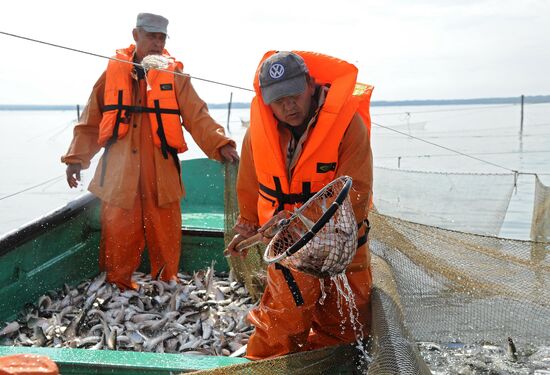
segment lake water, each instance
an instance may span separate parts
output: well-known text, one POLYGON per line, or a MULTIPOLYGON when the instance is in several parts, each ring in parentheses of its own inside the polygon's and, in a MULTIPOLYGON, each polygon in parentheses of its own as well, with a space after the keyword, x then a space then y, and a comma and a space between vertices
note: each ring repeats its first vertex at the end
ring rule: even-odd
MULTIPOLYGON (((544 184, 550 185, 550 104, 525 105, 523 137, 519 138, 520 118, 520 107, 516 105, 493 105, 389 107, 372 107, 373 122, 372 139, 375 166, 406 170, 442 172, 507 173, 511 170, 538 173, 544 184), (463 156, 407 136, 409 135, 447 147, 506 168, 502 168, 463 156)), ((61 206, 85 192, 85 187, 70 190, 65 182, 64 167, 59 158, 66 150, 71 140, 73 123, 76 117, 76 111, 0 111, 0 177, 0 236, 61 206), (30 190, 10 196, 26 189, 30 190)), ((534 185, 534 176, 519 174, 517 188, 512 196, 500 236, 528 240, 532 212, 534 185)), ((241 119, 249 120, 249 109, 232 109, 228 133, 240 146, 245 130, 241 125, 241 119)), ((179 157, 185 160, 204 156, 187 134, 190 150, 179 157)), ((227 127, 227 110, 211 110, 212 117, 227 127)), ((97 163, 97 155, 91 169, 83 172, 83 183, 87 186, 97 163)))

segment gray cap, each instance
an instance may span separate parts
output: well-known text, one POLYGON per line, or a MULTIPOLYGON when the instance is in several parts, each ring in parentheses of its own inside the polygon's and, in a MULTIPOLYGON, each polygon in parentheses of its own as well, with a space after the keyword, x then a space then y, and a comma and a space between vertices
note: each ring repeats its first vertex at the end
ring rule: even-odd
POLYGON ((163 33, 167 35, 167 31, 168 19, 162 16, 149 13, 139 13, 137 17, 136 27, 142 27, 145 31, 150 32, 158 32, 163 33))
POLYGON ((305 91, 306 85, 306 74, 308 74, 308 69, 303 59, 298 55, 292 52, 286 51, 279 51, 268 58, 264 61, 260 69, 259 82, 263 100, 267 105, 278 99, 287 96, 291 96, 300 94, 305 91))

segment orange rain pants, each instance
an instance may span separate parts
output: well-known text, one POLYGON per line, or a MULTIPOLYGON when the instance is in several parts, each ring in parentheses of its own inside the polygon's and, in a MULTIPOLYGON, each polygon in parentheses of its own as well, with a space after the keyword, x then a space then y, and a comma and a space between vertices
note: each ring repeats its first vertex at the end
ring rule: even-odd
MULTIPOLYGON (((131 280, 132 273, 136 271, 141 262, 141 257, 146 244, 151 264, 151 275, 156 276, 164 266, 160 279, 167 281, 177 278, 181 248, 181 211, 179 199, 160 207, 157 203, 157 180, 153 153, 161 151, 154 146, 148 119, 143 117, 140 128, 140 144, 139 186, 132 209, 125 209, 115 206, 103 201, 101 211, 100 269, 107 272, 106 281, 115 283, 122 289, 132 288, 137 290, 137 284, 131 280)), ((169 166, 175 168, 175 164, 169 166)))
MULTIPOLYGON (((295 352, 318 349, 325 347, 354 342, 357 338, 350 322, 349 304, 340 297, 343 314, 339 313, 338 296, 334 283, 323 279, 326 296, 324 302, 320 305, 321 292, 320 279, 306 274, 282 268, 275 263, 268 267, 267 284, 260 305, 249 313, 248 319, 256 328, 248 343, 246 357, 254 360, 275 357, 295 352), (290 285, 294 285, 300 291, 292 293, 290 285), (289 272, 295 282, 287 282, 289 272)), ((368 335, 370 318, 370 296, 372 281, 371 271, 370 267, 357 271, 348 271, 346 275, 355 299, 355 303, 359 313, 358 320, 363 326, 363 336, 368 335)))
POLYGON ((158 207, 154 199, 142 199, 137 195, 134 206, 130 211, 103 202, 101 213, 102 228, 100 252, 100 269, 106 271, 108 282, 116 283, 122 289, 132 288, 137 290, 137 284, 131 280, 132 274, 139 267, 145 243, 148 249, 151 266, 151 275, 155 276, 164 267, 160 278, 165 281, 176 279, 179 266, 181 234, 181 214, 179 202, 174 202, 162 208, 158 207))

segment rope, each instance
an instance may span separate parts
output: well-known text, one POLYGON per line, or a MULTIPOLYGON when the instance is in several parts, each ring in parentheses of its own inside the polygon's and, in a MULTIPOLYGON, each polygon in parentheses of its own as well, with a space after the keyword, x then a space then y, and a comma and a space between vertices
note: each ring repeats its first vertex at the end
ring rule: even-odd
MULTIPOLYGON (((406 136, 429 144, 452 152, 487 164, 501 168, 513 173, 516 180, 518 175, 531 175, 535 176, 540 175, 546 175, 545 173, 525 172, 518 171, 510 168, 505 167, 495 163, 487 161, 459 151, 452 149, 448 147, 437 144, 418 137, 413 136, 408 134, 386 126, 384 126, 375 122, 371 122, 376 126, 387 129, 406 136)), ((402 156, 398 156, 399 160, 402 156)))
MULTIPOLYGON (((444 157, 455 156, 455 154, 422 154, 420 155, 405 155, 385 156, 375 157, 378 159, 392 159, 400 157, 401 158, 421 158, 440 157, 444 157)), ((469 155, 499 155, 518 154, 541 153, 550 153, 550 150, 536 150, 534 151, 521 151, 499 152, 473 153, 469 155)))
POLYGON ((411 138, 421 141, 426 143, 452 152, 490 165, 503 169, 513 173, 520 173, 519 171, 505 167, 495 163, 484 160, 462 152, 452 149, 448 147, 437 144, 418 137, 413 136, 408 134, 386 126, 384 126, 375 122, 371 123, 382 128, 387 129, 411 138))
MULTIPOLYGON (((13 37, 29 41, 75 52, 110 60, 131 64, 135 66, 143 67, 141 64, 122 60, 111 57, 98 54, 82 50, 64 46, 31 38, 23 36, 5 32, 0 30, 0 34, 2 34, 13 37)), ((181 72, 174 72, 167 70, 159 68, 155 68, 153 69, 182 76, 187 77, 206 82, 224 86, 242 90, 252 92, 254 92, 254 90, 247 88, 221 82, 193 76, 189 74, 181 72)))
MULTIPOLYGON (((445 109, 438 110, 416 111, 411 111, 395 112, 376 114, 373 113, 372 116, 380 116, 399 115, 403 115, 403 114, 407 115, 421 113, 427 113, 446 112, 469 111, 474 111, 484 109, 493 109, 514 106, 518 104, 507 104, 498 106, 494 105, 490 106, 470 108, 445 109)), ((455 104, 458 105, 464 105, 462 104, 455 104)), ((451 105, 453 104, 448 104, 451 105)))
POLYGON ((7 195, 6 196, 0 197, 0 201, 14 196, 22 193, 36 188, 47 184, 65 177, 65 175, 61 175, 48 180, 38 184, 21 190, 7 195))

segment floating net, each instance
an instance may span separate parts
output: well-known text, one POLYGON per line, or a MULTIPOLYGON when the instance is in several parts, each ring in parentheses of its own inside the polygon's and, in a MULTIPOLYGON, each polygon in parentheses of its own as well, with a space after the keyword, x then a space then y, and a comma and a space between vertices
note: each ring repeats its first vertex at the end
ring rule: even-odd
MULTIPOLYGON (((550 345, 550 243, 513 240, 458 232, 410 222, 372 212, 369 216, 372 226, 370 242, 371 252, 377 255, 387 263, 391 276, 395 281, 395 288, 384 295, 398 307, 391 315, 404 329, 394 338, 391 329, 376 337, 376 320, 382 310, 376 298, 372 300, 374 343, 388 334, 405 349, 396 349, 391 361, 382 361, 386 372, 381 373, 408 373, 392 371, 402 364, 400 356, 410 357, 411 344, 422 342, 434 343, 431 350, 439 351, 441 347, 461 347, 464 362, 460 366, 471 368, 474 373, 530 373, 540 366, 550 366, 550 361, 545 365, 532 359, 533 354, 550 345), (502 358, 498 361, 481 352, 487 348, 505 354, 509 346, 509 338, 513 339, 522 363, 507 363, 502 358), (475 348, 468 351, 463 348, 475 348)), ((442 373, 456 373, 444 367, 442 373)), ((387 351, 387 346, 380 346, 387 351)), ((377 271, 374 264, 373 272, 377 271)))
POLYGON ((414 222, 438 227, 466 232, 487 235, 498 235, 502 226, 515 185, 515 177, 513 173, 503 174, 445 173, 413 171, 376 167, 374 171, 374 205, 380 213, 414 222))
POLYGON ((550 242, 550 187, 543 184, 540 180, 538 176, 535 177, 535 195, 530 238, 534 241, 545 241, 550 242))
POLYGON ((421 354, 419 342, 433 343, 430 350, 443 360, 444 356, 438 349, 452 345, 463 348, 478 348, 461 354, 462 365, 453 369, 447 364, 441 367, 441 374, 464 373, 477 374, 494 373, 527 374, 544 365, 544 349, 550 347, 550 243, 513 240, 448 230, 411 222, 371 212, 369 218, 371 225, 369 244, 372 255, 371 263, 373 275, 371 336, 367 346, 371 359, 367 369, 358 367, 353 346, 327 348, 321 352, 306 352, 222 369, 227 374, 251 373, 258 374, 345 374, 349 373, 388 374, 431 374, 435 362, 427 363, 421 354), (506 350, 509 337, 513 338, 520 360, 516 363, 495 360, 483 353, 481 349, 506 350), (484 371, 474 368, 484 365, 484 371), (542 358, 537 362, 534 358, 538 355, 542 358))
MULTIPOLYGON (((444 203, 430 204, 428 192, 425 197, 415 197, 412 192, 404 193, 385 206, 380 202, 391 200, 376 182, 382 175, 380 168, 376 168, 375 185, 375 205, 384 207, 390 215, 374 212, 369 213, 371 228, 369 236, 373 282, 371 301, 372 317, 368 351, 371 360, 365 367, 357 363, 358 354, 354 346, 340 346, 312 352, 306 352, 224 368, 226 374, 252 373, 257 374, 346 374, 350 373, 387 374, 487 374, 494 373, 521 374, 544 373, 550 366, 550 246, 547 236, 549 189, 537 179, 532 235, 536 231, 538 241, 521 241, 474 233, 498 233, 514 187, 514 175, 445 174, 385 170, 391 178, 401 173, 413 176, 418 189, 429 192, 436 188, 448 191, 435 196, 444 203), (447 229, 458 227, 449 217, 471 217, 470 224, 459 226, 460 231, 447 229), (412 217, 397 210, 405 207, 404 202, 410 202, 412 217), (457 357, 448 356, 445 348, 459 348, 457 357), (515 361, 509 360, 510 341, 514 342, 515 361), (400 215, 427 222, 418 223, 395 216, 400 215), (485 183, 494 185, 485 192, 480 187, 485 183), (424 350, 426 346, 430 349, 428 357, 424 350), (447 211, 460 210, 454 214, 447 211), (461 203, 452 203, 457 198, 461 203)), ((392 181, 387 179, 383 187, 389 189, 392 181)))
POLYGON ((479 340, 500 342, 512 335, 517 343, 545 344, 550 342, 550 264, 548 257, 549 244, 475 235, 431 227, 378 214, 370 213, 373 229, 370 244, 371 250, 391 265, 399 290, 399 295, 405 311, 404 318, 415 339, 421 341, 440 340, 465 342, 479 340), (541 331, 540 327, 548 328, 541 331))

